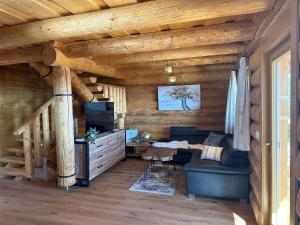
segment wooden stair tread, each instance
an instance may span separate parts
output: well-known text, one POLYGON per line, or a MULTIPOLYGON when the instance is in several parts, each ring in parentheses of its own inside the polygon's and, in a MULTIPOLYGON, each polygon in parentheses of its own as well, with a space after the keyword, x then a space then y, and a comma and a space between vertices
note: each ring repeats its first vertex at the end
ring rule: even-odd
POLYGON ((7 151, 10 153, 20 153, 18 154, 23 153, 24 153, 24 149, 21 147, 11 147, 7 148, 7 151))
MULTIPOLYGON (((17 138, 16 141, 22 143, 23 143, 23 138, 17 138)), ((32 138, 31 141, 32 145, 34 142, 32 138)))
POLYGON ((21 176, 25 177, 25 170, 22 168, 14 168, 4 167, 0 167, 0 175, 7 176, 21 176))
POLYGON ((0 158, 0 162, 9 163, 21 164, 25 164, 25 160, 24 157, 10 156, 3 156, 1 157, 0 158))

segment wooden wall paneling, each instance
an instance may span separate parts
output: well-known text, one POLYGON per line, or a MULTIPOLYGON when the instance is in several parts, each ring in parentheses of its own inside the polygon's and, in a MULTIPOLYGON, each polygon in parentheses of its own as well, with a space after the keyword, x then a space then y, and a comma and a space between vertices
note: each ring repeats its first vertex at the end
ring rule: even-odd
POLYGON ((250 100, 251 104, 250 111, 251 125, 250 123, 251 147, 251 152, 249 155, 249 159, 252 170, 250 177, 250 182, 252 189, 250 196, 250 203, 253 209, 256 219, 259 224, 262 222, 262 211, 261 213, 262 205, 262 159, 261 136, 261 130, 262 122, 261 118, 262 114, 261 108, 261 86, 260 88, 261 80, 260 72, 261 62, 261 49, 257 43, 252 42, 251 49, 251 54, 249 60, 249 68, 251 72, 250 79, 251 90, 250 93, 250 100))
POLYGON ((261 107, 258 105, 253 105, 252 107, 251 105, 250 112, 250 118, 255 122, 261 122, 261 107))
POLYGON ((1 72, 0 81, 0 112, 1 116, 0 121, 0 155, 5 153, 7 147, 15 146, 15 138, 13 135, 14 130, 20 126, 31 116, 33 112, 37 109, 51 97, 52 92, 47 83, 43 80, 39 78, 39 75, 32 70, 24 71, 12 69, 0 68, 0 74, 1 72))
POLYGON ((261 181, 262 180, 258 179, 257 175, 255 173, 251 173, 250 178, 250 183, 252 187, 253 191, 254 194, 257 201, 257 202, 261 202, 261 184, 260 186, 261 181))
POLYGON ((260 84, 261 78, 261 73, 260 69, 258 69, 254 72, 253 72, 250 78, 250 83, 252 87, 259 87, 261 83, 260 84))
POLYGON ((256 105, 260 105, 261 103, 261 89, 258 87, 254 88, 253 88, 250 93, 250 100, 251 104, 256 105))
POLYGON ((255 195, 252 190, 250 193, 250 203, 252 207, 256 220, 257 221, 259 222, 260 225, 261 217, 261 209, 257 202, 257 198, 256 200, 255 195))
MULTIPOLYGON (((218 70, 214 71, 207 71, 195 72, 173 73, 176 77, 176 84, 187 84, 203 82, 214 81, 218 80, 219 81, 224 81, 226 84, 229 79, 230 75, 230 70, 218 70)), ((169 79, 168 75, 161 73, 163 74, 151 74, 151 76, 147 75, 141 75, 132 73, 129 77, 131 78, 124 81, 124 85, 130 86, 133 85, 133 86, 138 85, 160 85, 167 84, 169 79)))
POLYGON ((127 85, 126 92, 127 110, 125 122, 125 128, 136 128, 142 131, 150 132, 153 138, 159 139, 169 137, 169 130, 171 126, 195 126, 201 130, 224 130, 226 105, 228 86, 230 74, 229 70, 220 71, 200 72, 194 75, 186 74, 181 74, 182 80, 179 78, 175 85, 186 84, 201 84, 201 107, 200 111, 159 111, 158 106, 157 87, 161 85, 170 85, 165 74, 159 75, 152 75, 152 74, 137 76, 133 75, 129 75, 128 80, 124 80, 127 85), (138 84, 137 86, 130 80, 135 80, 138 84), (220 81, 219 79, 220 75, 224 77, 220 81), (210 74, 211 78, 205 80, 210 74))

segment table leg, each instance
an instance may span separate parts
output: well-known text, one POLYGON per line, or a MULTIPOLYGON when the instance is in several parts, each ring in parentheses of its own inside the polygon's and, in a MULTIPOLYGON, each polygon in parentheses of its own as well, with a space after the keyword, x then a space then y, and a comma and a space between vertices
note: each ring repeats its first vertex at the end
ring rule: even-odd
POLYGON ((148 160, 145 160, 144 167, 144 179, 148 178, 147 177, 148 169, 148 160))
POLYGON ((169 177, 168 166, 165 162, 161 162, 163 163, 164 170, 165 172, 165 176, 166 182, 169 182, 169 177))

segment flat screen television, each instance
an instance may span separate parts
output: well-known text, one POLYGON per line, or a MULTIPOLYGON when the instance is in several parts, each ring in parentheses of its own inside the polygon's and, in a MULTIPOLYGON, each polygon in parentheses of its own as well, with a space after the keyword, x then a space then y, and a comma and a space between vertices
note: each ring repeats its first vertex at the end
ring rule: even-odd
POLYGON ((95 103, 85 103, 84 107, 85 113, 85 126, 86 132, 90 127, 92 128, 96 128, 98 131, 102 133, 102 132, 111 131, 115 129, 114 112, 114 104, 111 102, 97 102, 95 103))

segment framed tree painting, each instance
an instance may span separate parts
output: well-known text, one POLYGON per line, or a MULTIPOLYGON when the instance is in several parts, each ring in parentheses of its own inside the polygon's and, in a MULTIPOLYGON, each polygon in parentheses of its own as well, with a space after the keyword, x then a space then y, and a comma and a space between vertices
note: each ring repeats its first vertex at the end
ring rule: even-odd
POLYGON ((201 106, 201 91, 200 84, 196 84, 198 85, 191 85, 169 86, 162 86, 158 87, 158 105, 159 111, 170 110, 200 110, 201 106))

